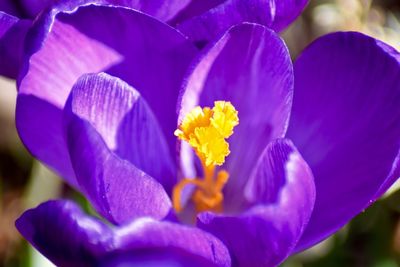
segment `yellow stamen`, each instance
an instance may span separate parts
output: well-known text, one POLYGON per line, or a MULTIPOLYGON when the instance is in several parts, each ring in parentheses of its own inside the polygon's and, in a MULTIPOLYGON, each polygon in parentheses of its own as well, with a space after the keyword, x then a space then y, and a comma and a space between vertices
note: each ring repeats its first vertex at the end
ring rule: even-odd
POLYGON ((239 122, 238 113, 234 107, 230 102, 220 101, 216 101, 214 106, 212 110, 213 114, 211 121, 212 126, 216 128, 223 137, 226 138, 230 137, 233 133, 233 129, 239 122))
POLYGON ((192 184, 196 187, 191 198, 195 205, 197 212, 209 210, 218 212, 222 211, 223 196, 222 190, 230 175, 224 170, 220 170, 215 177, 215 170, 216 166, 221 166, 230 152, 228 142, 225 140, 233 134, 233 129, 239 122, 238 113, 234 107, 230 102, 222 101, 216 101, 213 108, 205 107, 196 107, 190 112, 185 117, 174 134, 180 139, 187 142, 195 151, 201 161, 204 175, 203 179, 199 178, 190 179, 186 178, 182 180, 174 187, 173 194, 173 206, 177 212, 182 211, 181 198, 183 189, 188 185, 192 184))

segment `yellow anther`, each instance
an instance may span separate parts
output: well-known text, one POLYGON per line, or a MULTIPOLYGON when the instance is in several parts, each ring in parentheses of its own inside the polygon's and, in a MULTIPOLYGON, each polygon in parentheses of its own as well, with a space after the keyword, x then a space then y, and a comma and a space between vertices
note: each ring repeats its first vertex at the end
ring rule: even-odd
POLYGON ((192 179, 186 178, 182 180, 174 187, 173 194, 173 205, 176 211, 180 212, 183 209, 181 203, 181 195, 183 190, 187 185, 191 184, 195 186, 191 199, 193 201, 198 212, 209 210, 218 212, 222 211, 223 197, 222 190, 228 179, 229 175, 226 171, 220 170, 215 176, 215 166, 221 166, 225 161, 226 156, 230 154, 229 145, 226 139, 233 134, 233 129, 239 122, 238 113, 234 107, 230 102, 222 101, 216 101, 213 108, 205 107, 206 108, 196 107, 186 115, 181 124, 174 134, 180 139, 187 142, 193 148, 200 159, 203 169, 203 179, 198 178, 192 179))
POLYGON ((204 159, 207 165, 223 165, 225 158, 230 153, 228 144, 225 139, 233 134, 233 129, 239 122, 238 113, 234 107, 230 102, 222 101, 216 101, 214 106, 212 109, 208 107, 202 108, 198 106, 186 115, 181 124, 175 132, 174 134, 180 139, 189 143, 194 149, 199 157, 204 159))
POLYGON ((200 127, 195 129, 195 133, 190 136, 189 143, 197 152, 203 158, 205 158, 205 163, 207 166, 214 165, 221 165, 225 162, 225 157, 230 153, 229 149, 229 145, 216 129, 212 127, 200 127))
POLYGON ((206 107, 202 109, 201 107, 197 106, 192 111, 187 114, 186 115, 178 129, 174 132, 175 136, 176 136, 182 140, 187 141, 189 141, 190 137, 194 132, 196 128, 201 127, 205 127, 209 126, 210 122, 210 119, 212 115, 212 112, 210 108, 206 107))
POLYGON ((238 113, 234 107, 230 102, 220 101, 216 101, 214 106, 212 110, 213 111, 213 115, 211 119, 211 123, 214 128, 216 128, 223 137, 226 138, 230 137, 233 133, 233 129, 239 122, 238 113))

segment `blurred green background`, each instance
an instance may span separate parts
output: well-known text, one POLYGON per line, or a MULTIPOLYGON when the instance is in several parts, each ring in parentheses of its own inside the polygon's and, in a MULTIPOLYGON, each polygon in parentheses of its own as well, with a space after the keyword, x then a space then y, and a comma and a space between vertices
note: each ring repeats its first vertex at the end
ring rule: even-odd
MULTIPOLYGON (((75 199, 86 206, 85 200, 77 193, 63 183, 54 174, 32 158, 22 145, 15 130, 14 117, 16 93, 14 82, 0 77, 0 236, 0 266, 14 267, 27 266, 44 267, 52 265, 31 248, 21 237, 15 229, 14 224, 15 219, 26 209, 37 205, 41 202, 51 198, 64 197, 75 199)), ((335 235, 316 246, 300 254, 294 256, 281 266, 287 267, 314 267, 318 266, 331 267, 337 266, 366 267, 390 267, 400 266, 400 191, 395 184, 390 191, 380 200, 353 220, 335 235)), ((400 0, 311 0, 309 5, 301 17, 288 29, 282 34, 290 49, 293 59, 315 38, 329 32, 347 30, 360 31, 385 41, 400 50, 400 0)))

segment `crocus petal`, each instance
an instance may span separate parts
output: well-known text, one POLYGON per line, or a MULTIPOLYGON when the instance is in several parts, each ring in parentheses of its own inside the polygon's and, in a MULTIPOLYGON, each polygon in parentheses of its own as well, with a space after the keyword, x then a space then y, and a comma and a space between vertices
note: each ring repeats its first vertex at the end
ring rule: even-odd
POLYGON ((68 129, 68 140, 71 159, 77 178, 80 190, 86 195, 97 210, 103 216, 114 223, 120 224, 140 216, 150 216, 159 219, 163 218, 168 214, 171 205, 169 197, 161 185, 154 179, 127 161, 120 158, 109 150, 101 137, 93 127, 87 122, 77 118, 70 121, 68 129))
POLYGON ((19 71, 22 59, 23 46, 23 42, 25 38, 26 33, 31 23, 26 20, 21 20, 13 16, 0 11, 0 75, 8 77, 12 79, 16 79, 19 71))
POLYGON ((197 228, 180 225, 175 223, 158 221, 146 219, 140 219, 115 230, 115 246, 119 248, 117 252, 127 252, 145 247, 164 248, 168 248, 171 252, 184 249, 188 253, 192 254, 207 260, 219 266, 230 266, 230 258, 229 253, 223 243, 213 236, 197 228))
POLYGON ((153 260, 157 262, 162 259, 172 263, 193 262, 194 266, 230 266, 230 259, 228 251, 220 241, 211 235, 198 229, 168 222, 160 222, 145 218, 141 218, 121 227, 112 228, 99 220, 85 214, 72 201, 59 200, 57 201, 50 201, 26 212, 17 220, 16 226, 23 236, 43 254, 58 266, 66 267, 73 266, 125 266, 117 264, 127 263, 144 264, 135 266, 155 266, 149 256, 154 256, 153 260))
POLYGON ((161 21, 167 21, 171 19, 184 8, 186 7, 191 0, 167 0, 169 1, 161 0, 107 0, 107 2, 136 9, 160 20, 161 21))
POLYGON ((130 252, 125 254, 119 255, 114 255, 109 258, 111 259, 104 259, 99 267, 189 267, 215 267, 219 266, 211 262, 195 256, 176 251, 171 249, 171 250, 160 251, 160 250, 145 251, 141 251, 139 255, 132 256, 130 252))
POLYGON ((22 13, 19 7, 16 6, 16 1, 14 0, 4 0, 0 1, 0 12, 4 12, 13 16, 15 16, 19 18, 21 17, 21 13, 22 13))
POLYGON ((301 13, 308 4, 309 0, 274 0, 275 13, 274 18, 270 28, 276 31, 282 31, 296 19, 301 13))
POLYGON ((231 252, 233 265, 241 267, 276 266, 286 258, 291 252, 300 238, 312 213, 315 197, 315 189, 312 174, 308 166, 291 142, 285 139, 281 139, 273 142, 266 148, 260 158, 249 183, 246 187, 247 198, 255 206, 238 216, 217 215, 212 213, 203 213, 199 215, 200 227, 212 233, 223 241, 231 252))
POLYGON ((308 2, 308 0, 274 0, 270 1, 260 0, 227 0, 206 12, 182 23, 177 27, 193 40, 201 44, 209 41, 218 36, 234 25, 246 22, 257 23, 268 27, 276 31, 281 31, 293 21, 302 11, 308 2))
POLYGON ((107 70, 109 74, 119 77, 137 89, 146 100, 157 117, 167 139, 171 150, 176 150, 176 139, 173 133, 176 128, 176 104, 183 77, 197 50, 183 35, 176 30, 143 14, 123 9, 107 9, 103 7, 87 7, 80 10, 72 15, 62 19, 92 38, 99 40, 120 53, 125 58, 122 62, 107 70), (115 32, 117 28, 121 30, 115 32))
MULTIPOLYGON (((131 8, 135 9, 150 15, 162 21, 167 21, 171 19, 184 8, 189 4, 190 0, 170 0, 166 1, 162 0, 69 0, 67 5, 80 5, 93 3, 102 4, 106 4, 131 8)), ((21 18, 33 18, 42 11, 54 4, 58 5, 56 0, 14 0, 2 0, 0 3, 0 10, 12 14, 21 18)), ((61 7, 65 3, 61 3, 61 7)))
POLYGON ((173 165, 164 139, 153 114, 138 92, 122 81, 105 74, 83 76, 72 89, 71 95, 65 107, 66 139, 72 163, 80 190, 85 193, 103 216, 116 223, 122 223, 139 216, 152 216, 161 219, 169 212, 170 204, 169 198, 161 184, 149 175, 154 175, 162 181, 172 186, 175 178, 173 165))
POLYGON ((168 23, 175 26, 180 24, 184 21, 200 15, 217 6, 221 4, 227 0, 200 0, 202 1, 195 0, 191 0, 189 4, 182 10, 171 20, 168 23))
POLYGON ((149 102, 151 107, 160 118, 164 132, 169 134, 169 148, 175 148, 173 134, 176 123, 176 111, 174 97, 178 95, 181 76, 196 49, 179 32, 146 15, 124 8, 89 5, 76 8, 76 1, 62 1, 55 9, 40 16, 28 34, 27 51, 24 72, 19 82, 19 91, 16 114, 17 127, 21 138, 32 154, 53 168, 71 184, 76 185, 75 179, 62 138, 61 112, 74 82, 83 74, 107 70, 133 84, 149 102))
POLYGON ((44 10, 49 7, 54 3, 57 1, 55 0, 34 0, 36 1, 28 0, 22 0, 18 1, 20 2, 19 4, 23 10, 25 15, 31 18, 35 18, 37 14, 38 14, 43 10, 44 10))
POLYGON ((290 58, 286 47, 282 40, 272 31, 262 26, 254 24, 241 24, 229 30, 218 42, 205 52, 195 65, 193 71, 189 74, 182 99, 180 117, 181 119, 194 105, 207 106, 213 106, 215 100, 231 101, 238 111, 240 121, 229 141, 231 153, 223 167, 229 171, 230 177, 224 193, 228 203, 233 207, 243 199, 243 187, 250 175, 253 167, 265 146, 273 139, 283 137, 286 131, 291 106, 293 87, 293 72, 290 58))
POLYGON ((89 122, 99 133, 109 149, 122 159, 127 160, 137 167, 157 180, 167 189, 171 189, 176 182, 176 168, 171 158, 165 139, 158 123, 152 112, 145 101, 136 90, 121 80, 101 72, 100 74, 89 74, 82 76, 74 86, 70 95, 71 107, 67 105, 66 109, 71 108, 73 113, 80 118, 89 122))
POLYGON ((48 7, 55 2, 57 1, 55 0, 33 0, 35 1, 29 0, 1 0, 0 3, 0 11, 3 11, 9 14, 11 14, 19 18, 27 19, 31 19, 35 18, 37 14, 38 14, 47 7, 48 7))
POLYGON ((69 162, 62 133, 61 112, 72 85, 82 73, 91 72, 97 72, 120 60, 120 56, 114 51, 98 41, 88 38, 71 26, 60 22, 52 24, 53 14, 48 12, 39 18, 27 35, 27 44, 32 56, 25 63, 26 73, 19 82, 19 93, 17 98, 16 123, 20 137, 32 154, 56 170, 72 185, 77 185, 69 162), (51 28, 51 32, 46 39, 44 36, 51 28))
POLYGON ((16 226, 20 233, 38 250, 45 256, 58 266, 64 267, 69 266, 95 266, 96 260, 96 256, 100 256, 108 250, 112 248, 112 231, 102 222, 96 218, 86 216, 78 206, 71 201, 48 201, 34 209, 26 211, 16 222, 16 226))
POLYGON ((336 33, 322 37, 305 50, 295 64, 295 95, 290 126, 287 136, 292 139, 310 166, 315 176, 316 188, 318 192, 314 212, 298 248, 305 248, 316 243, 335 231, 368 206, 400 176, 399 164, 396 158, 399 152, 400 136, 400 55, 393 49, 379 41, 361 34, 349 32, 350 33, 336 33))
POLYGON ((6 32, 14 25, 18 22, 19 19, 2 11, 0 11, 0 37, 3 37, 6 32))

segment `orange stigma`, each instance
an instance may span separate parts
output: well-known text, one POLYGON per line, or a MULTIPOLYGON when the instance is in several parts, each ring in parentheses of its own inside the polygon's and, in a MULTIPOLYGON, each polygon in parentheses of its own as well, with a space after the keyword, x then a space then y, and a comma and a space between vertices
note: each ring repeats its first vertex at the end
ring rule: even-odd
POLYGON ((191 199, 195 206, 197 212, 207 211, 222 212, 224 197, 222 191, 229 178, 228 172, 224 170, 220 170, 215 174, 216 166, 221 166, 230 152, 228 142, 225 140, 233 134, 233 128, 239 123, 238 112, 230 102, 222 101, 216 101, 213 108, 205 107, 206 108, 196 107, 187 114, 174 134, 180 139, 187 142, 195 151, 201 162, 203 170, 204 177, 200 178, 184 178, 173 188, 173 207, 178 213, 183 210, 181 195, 184 188, 188 185, 194 185, 195 189, 192 194, 191 199))

